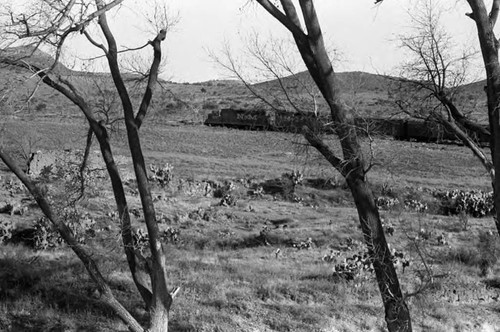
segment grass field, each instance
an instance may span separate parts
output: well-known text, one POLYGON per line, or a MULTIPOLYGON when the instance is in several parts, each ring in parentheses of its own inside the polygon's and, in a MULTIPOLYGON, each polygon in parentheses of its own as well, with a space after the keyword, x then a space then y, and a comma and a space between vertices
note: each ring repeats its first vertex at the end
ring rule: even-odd
MULTIPOLYGON (((157 125, 147 121, 142 129, 142 143, 148 164, 173 164, 174 179, 168 187, 153 185, 157 214, 163 217, 162 229, 173 228, 180 230, 179 240, 167 242, 170 285, 182 287, 171 311, 171 331, 385 331, 383 307, 373 274, 365 271, 348 281, 333 274, 334 262, 364 251, 356 211, 343 181, 313 150, 307 149, 301 136, 281 133, 245 131, 190 125, 157 125), (304 183, 295 188, 295 199, 283 196, 275 185, 283 174, 295 170, 304 173, 304 183), (228 180, 234 185, 230 192, 238 201, 233 205, 220 205, 221 198, 205 190, 207 183, 223 186, 228 180), (323 259, 333 250, 339 254, 333 262, 323 259), (297 249, 297 244, 309 242, 308 248, 297 249), (254 194, 259 185, 265 189, 261 194, 254 194)), ((425 213, 397 206, 381 211, 384 221, 395 226, 394 235, 388 238, 392 248, 404 253, 411 265, 404 270, 397 267, 404 292, 417 294, 408 298, 416 331, 500 331, 499 300, 500 291, 499 266, 493 258, 484 272, 484 258, 499 253, 498 237, 491 217, 478 218, 442 215, 431 193, 436 190, 465 189, 490 190, 489 178, 466 147, 376 139, 372 144, 375 165, 369 176, 378 196, 390 193, 402 201, 410 196, 430 205, 425 213), (440 244, 439 235, 446 237, 446 244, 440 244)), ((0 246, 0 331, 126 331, 126 327, 99 300, 94 287, 81 264, 65 246, 37 252, 21 244, 7 243, 0 246)), ((139 320, 147 319, 127 268, 121 245, 117 221, 107 215, 115 208, 109 181, 103 179, 79 202, 78 209, 95 220, 98 233, 86 240, 117 296, 139 320)), ((53 149, 82 149, 86 131, 80 121, 4 121, 2 140, 19 156, 30 151, 53 149)), ((0 219, 11 221, 18 227, 25 227, 40 218, 40 212, 22 189, 12 191, 11 175, 3 165, 0 169, 0 201, 21 203, 29 209, 22 215, 0 214, 0 219)), ((126 161, 120 165, 123 178, 131 178, 132 172, 123 130, 113 135, 114 152, 126 161)), ((140 208, 134 180, 126 186, 130 208, 140 208)), ((132 221, 135 228, 146 228, 139 213, 132 221)), ((363 142, 366 153, 370 152, 369 142, 363 142)))

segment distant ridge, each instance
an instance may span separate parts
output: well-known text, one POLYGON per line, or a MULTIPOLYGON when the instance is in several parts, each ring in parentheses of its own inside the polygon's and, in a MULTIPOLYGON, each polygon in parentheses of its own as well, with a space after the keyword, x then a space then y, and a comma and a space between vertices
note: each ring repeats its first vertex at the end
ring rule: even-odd
MULTIPOLYGON (((36 66, 41 69, 46 69, 51 68, 54 64, 54 56, 47 53, 32 45, 24 45, 26 46, 11 47, 0 50, 0 58, 5 58, 11 60, 25 61, 28 64, 36 66)), ((57 63, 52 70, 56 73, 65 76, 75 74, 75 72, 69 69, 65 66, 60 63, 57 63)))
MULTIPOLYGON (((337 72, 335 75, 341 92, 349 92, 355 90, 359 92, 374 91, 378 91, 382 90, 390 84, 396 81, 396 78, 389 76, 358 71, 354 71, 350 72, 337 72)), ((298 81, 313 87, 314 82, 308 71, 304 71, 296 74, 285 77, 281 79, 285 86, 296 85, 298 81)), ((257 87, 264 88, 279 88, 279 83, 278 79, 253 84, 257 87)))

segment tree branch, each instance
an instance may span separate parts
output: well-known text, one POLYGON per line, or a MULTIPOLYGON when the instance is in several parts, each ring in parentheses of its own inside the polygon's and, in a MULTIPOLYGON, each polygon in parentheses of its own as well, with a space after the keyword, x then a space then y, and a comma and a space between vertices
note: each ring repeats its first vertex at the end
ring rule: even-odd
POLYGON ((104 45, 99 43, 93 39, 91 35, 90 35, 86 29, 83 29, 82 31, 85 36, 89 41, 91 44, 103 50, 103 51, 105 55, 109 52, 108 51, 104 45))
MULTIPOLYGON (((298 27, 294 22, 295 19, 290 18, 282 12, 273 4, 268 0, 257 0, 258 3, 270 14, 287 28, 295 37, 300 38, 305 38, 305 34, 299 25, 298 27)), ((286 0, 286 2, 291 2, 288 0, 286 0)))
POLYGON ((495 171, 494 166, 490 160, 486 156, 479 146, 472 140, 470 136, 459 127, 458 127, 453 119, 445 119, 440 113, 436 113, 440 122, 448 129, 454 133, 473 153, 479 160, 488 173, 493 183, 495 179, 495 171))
POLYGON ((166 30, 161 30, 153 41, 149 42, 153 46, 154 52, 154 58, 149 72, 148 81, 144 95, 138 112, 135 118, 135 122, 138 129, 140 128, 146 115, 146 113, 150 105, 153 93, 155 89, 157 84, 159 67, 161 60, 161 43, 166 37, 166 30))
POLYGON ((500 8, 500 0, 494 0, 492 3, 491 12, 490 10, 489 16, 490 22, 492 29, 495 27, 499 14, 500 8))
POLYGON ((302 131, 303 129, 303 134, 306 140, 308 141, 310 145, 317 149, 334 168, 341 174, 345 177, 347 176, 348 172, 346 168, 347 163, 343 160, 335 156, 334 152, 333 152, 329 146, 327 146, 319 136, 306 126, 303 126, 302 131))

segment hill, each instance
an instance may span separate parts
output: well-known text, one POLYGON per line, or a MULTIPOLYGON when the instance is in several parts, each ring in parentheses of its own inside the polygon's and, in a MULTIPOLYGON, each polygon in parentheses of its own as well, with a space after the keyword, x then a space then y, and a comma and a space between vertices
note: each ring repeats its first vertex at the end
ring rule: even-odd
MULTIPOLYGON (((396 79, 388 76, 356 71, 357 72, 342 72, 336 73, 337 84, 342 98, 351 109, 359 116, 386 117, 392 116, 398 111, 389 97, 391 89, 396 83, 396 79)), ((316 103, 319 110, 326 110, 326 105, 323 101, 317 88, 313 80, 308 72, 304 71, 299 73, 282 78, 256 84, 255 87, 261 91, 266 91, 271 95, 276 95, 282 91, 282 86, 291 91, 290 97, 307 109, 311 104, 316 103)))
MULTIPOLYGON (((336 73, 336 78, 339 85, 339 90, 345 92, 365 92, 382 91, 384 86, 386 86, 396 79, 385 75, 366 73, 368 72, 353 71, 355 72, 340 72, 336 73)), ((285 77, 281 80, 286 87, 292 87, 298 83, 313 87, 314 83, 308 71, 304 71, 299 73, 285 77)), ((279 81, 277 80, 272 80, 255 84, 256 87, 266 88, 271 89, 279 87, 279 81)))
MULTIPOLYGON (((191 121, 202 122, 206 113, 212 110, 227 107, 252 107, 252 97, 241 82, 228 80, 220 81, 215 80, 199 83, 178 83, 161 80, 158 88, 153 97, 151 113, 158 119, 191 121)), ((26 69, 2 63, 0 67, 0 102, 5 115, 20 117, 48 117, 60 119, 82 116, 73 104, 58 92, 42 83, 34 73, 26 69)), ((119 101, 110 73, 88 72, 72 70, 62 65, 58 64, 53 68, 51 76, 59 75, 64 79, 70 81, 98 110, 106 107, 119 108, 119 101)), ((53 63, 53 57, 45 52, 27 47, 19 47, 4 50, 0 52, 0 58, 19 60, 35 65, 39 68, 50 68, 53 63)), ((124 72, 123 77, 129 89, 134 104, 139 106, 146 84, 140 75, 124 72)))
MULTIPOLYGON (((191 122, 202 122, 211 111, 223 108, 254 109, 275 107, 292 111, 298 108, 307 111, 317 110, 326 112, 327 108, 308 72, 302 72, 279 79, 256 83, 251 86, 254 92, 265 98, 267 103, 249 91, 241 82, 234 80, 214 80, 197 83, 178 83, 167 81, 160 81, 159 87, 153 97, 151 115, 157 120, 191 122), (287 96, 283 92, 283 86, 288 90, 287 96)), ((0 92, 2 96, 2 106, 6 114, 24 117, 40 116, 57 118, 80 117, 80 113, 74 105, 56 91, 40 83, 37 77, 25 69, 6 65, 0 65, 0 92)), ((387 117, 400 113, 391 98, 397 79, 393 77, 356 71, 358 72, 338 72, 336 76, 342 98, 353 111, 356 116, 387 117)), ((98 110, 109 107, 119 110, 119 100, 109 73, 83 72, 70 69, 58 63, 54 68, 53 73, 59 75, 76 86, 98 110)), ((27 47, 19 47, 0 51, 0 57, 21 58, 25 61, 36 64, 40 68, 49 68, 53 63, 53 57, 45 52, 27 47)), ((464 100, 479 100, 476 119, 486 120, 483 110, 484 102, 483 82, 477 82, 463 86, 460 93, 464 100)), ((139 105, 145 86, 138 74, 124 73, 123 75, 131 92, 131 97, 135 105, 139 105)))

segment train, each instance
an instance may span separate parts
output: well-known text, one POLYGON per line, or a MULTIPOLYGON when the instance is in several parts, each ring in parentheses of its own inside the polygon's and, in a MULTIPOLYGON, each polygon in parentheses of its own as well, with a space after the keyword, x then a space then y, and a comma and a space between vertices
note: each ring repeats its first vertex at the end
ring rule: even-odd
MULTIPOLYGON (((309 113, 297 113, 285 111, 272 111, 261 109, 252 109, 254 110, 225 108, 220 110, 216 110, 209 113, 204 123, 208 126, 220 126, 251 130, 263 130, 300 133, 305 124, 325 134, 334 134, 333 124, 330 118, 309 113)), ((362 136, 391 137, 398 140, 410 140, 422 142, 455 143, 459 143, 455 134, 449 131, 441 124, 435 121, 410 118, 389 118, 360 117, 352 119, 358 134, 362 136)), ((489 137, 474 134, 474 139, 483 146, 489 145, 489 137)))
POLYGON ((228 109, 215 110, 210 113, 204 123, 206 126, 221 126, 233 128, 255 130, 285 131, 288 132, 300 132, 303 125, 307 123, 311 125, 312 123, 327 122, 327 118, 318 118, 313 115, 281 111, 251 110, 241 109, 228 109))

